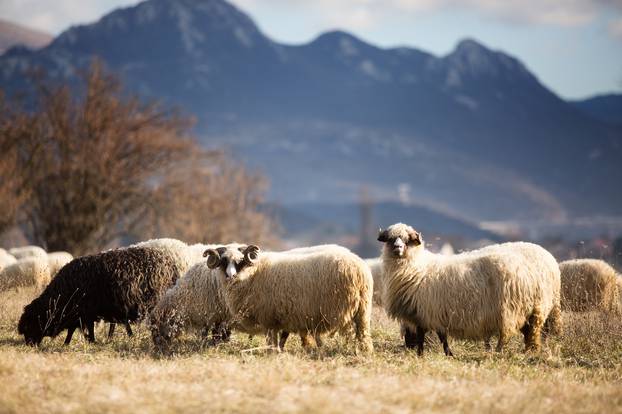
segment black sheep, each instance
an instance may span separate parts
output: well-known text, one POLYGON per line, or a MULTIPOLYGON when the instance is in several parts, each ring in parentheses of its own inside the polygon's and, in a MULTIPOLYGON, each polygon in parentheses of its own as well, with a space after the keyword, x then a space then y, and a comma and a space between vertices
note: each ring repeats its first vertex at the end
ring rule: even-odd
POLYGON ((18 324, 18 333, 23 334, 27 344, 38 345, 45 336, 54 337, 67 328, 65 344, 69 343, 76 328, 86 329, 89 341, 95 342, 94 329, 95 322, 102 320, 113 323, 126 323, 138 320, 150 312, 167 289, 174 285, 180 276, 175 263, 170 256, 152 248, 128 248, 108 251, 93 255, 76 258, 62 268, 39 297, 26 306, 18 324))

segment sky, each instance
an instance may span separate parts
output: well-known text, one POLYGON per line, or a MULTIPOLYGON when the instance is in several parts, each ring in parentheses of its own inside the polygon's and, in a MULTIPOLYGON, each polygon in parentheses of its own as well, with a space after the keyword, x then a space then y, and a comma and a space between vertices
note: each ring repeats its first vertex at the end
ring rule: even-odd
MULTIPOLYGON (((462 38, 473 38, 491 48, 503 51, 519 58, 547 86, 563 98, 573 99, 611 92, 622 93, 622 0, 231 0, 233 4, 250 14, 262 31, 273 39, 288 44, 306 43, 324 31, 339 29, 348 31, 368 42, 381 46, 413 46, 440 56, 449 53, 462 38)), ((115 8, 135 4, 137 0, 0 0, 0 18, 52 33, 58 34, 71 25, 92 22, 115 8)))

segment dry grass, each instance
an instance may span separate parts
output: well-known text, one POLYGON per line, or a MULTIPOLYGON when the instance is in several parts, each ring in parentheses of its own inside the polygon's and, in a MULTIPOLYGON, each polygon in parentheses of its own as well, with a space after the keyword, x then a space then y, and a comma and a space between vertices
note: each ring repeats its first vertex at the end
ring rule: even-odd
POLYGON ((17 335, 15 326, 23 305, 32 298, 33 291, 0 293, 0 413, 21 412, 156 412, 342 412, 355 410, 363 412, 407 412, 418 410, 429 412, 622 412, 622 322, 596 314, 566 315, 566 332, 563 337, 551 340, 543 352, 537 355, 523 354, 520 341, 514 340, 504 355, 486 353, 481 343, 451 341, 456 358, 446 359, 436 342, 432 340, 423 359, 401 347, 397 326, 377 310, 374 315, 373 336, 377 352, 370 358, 356 356, 342 338, 327 339, 323 350, 310 354, 303 352, 297 339, 292 337, 284 354, 242 351, 263 345, 259 338, 250 339, 243 335, 234 335, 232 342, 215 348, 207 347, 191 334, 176 344, 174 356, 161 358, 153 354, 147 330, 143 327, 137 328, 135 338, 127 338, 120 328, 114 340, 106 344, 104 325, 99 327, 97 344, 89 345, 78 334, 69 348, 62 345, 62 337, 45 341, 41 349, 26 347, 17 335))

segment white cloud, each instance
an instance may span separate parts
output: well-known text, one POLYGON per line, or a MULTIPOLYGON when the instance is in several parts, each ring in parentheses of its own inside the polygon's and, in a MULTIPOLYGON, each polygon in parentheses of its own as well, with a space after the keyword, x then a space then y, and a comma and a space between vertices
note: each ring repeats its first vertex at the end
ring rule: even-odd
MULTIPOLYGON (((388 17, 395 13, 418 15, 446 10, 466 10, 477 13, 488 19, 524 24, 535 24, 573 27, 588 24, 602 15, 609 13, 619 17, 610 26, 610 33, 619 37, 622 14, 622 1, 618 0, 312 0, 230 0, 242 9, 251 11, 263 8, 280 8, 289 10, 295 13, 307 13, 318 17, 328 26, 354 30, 367 29, 380 24, 385 24, 388 17)), ((139 0, 0 0, 0 17, 49 32, 58 33, 70 25, 94 21, 114 8, 134 4, 139 0)))
POLYGON ((41 0, 0 0, 0 15, 4 19, 15 22, 36 29, 56 34, 71 25, 91 22, 96 20, 116 7, 137 3, 137 0, 59 0, 52 1, 41 0))
POLYGON ((618 0, 337 0, 231 0, 242 8, 277 7, 289 7, 296 6, 302 11, 307 10, 320 14, 328 24, 338 23, 345 28, 366 28, 382 22, 384 17, 392 13, 406 13, 418 15, 446 10, 465 10, 477 13, 487 18, 520 24, 537 24, 567 27, 581 26, 593 22, 596 18, 609 12, 622 15, 622 1, 618 0))

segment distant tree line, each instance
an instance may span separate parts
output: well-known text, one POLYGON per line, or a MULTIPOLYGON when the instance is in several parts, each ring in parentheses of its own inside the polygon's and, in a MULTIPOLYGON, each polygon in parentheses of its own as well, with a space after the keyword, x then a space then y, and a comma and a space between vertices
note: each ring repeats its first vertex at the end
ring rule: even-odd
POLYGON ((21 100, 0 95, 0 234, 16 226, 20 227, 30 241, 51 250, 66 250, 76 254, 99 251, 119 237, 131 235, 140 238, 170 236, 187 241, 224 242, 232 240, 260 242, 274 241, 274 225, 260 210, 267 183, 262 176, 252 173, 223 153, 203 149, 191 134, 192 120, 154 102, 145 102, 125 92, 118 78, 105 70, 102 64, 96 61, 81 74, 79 87, 53 84, 43 76, 36 80, 37 92, 33 106, 26 107, 21 100))

